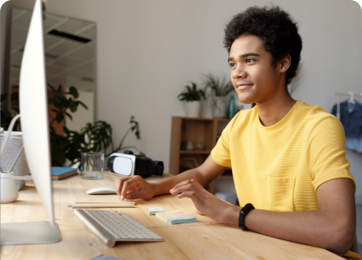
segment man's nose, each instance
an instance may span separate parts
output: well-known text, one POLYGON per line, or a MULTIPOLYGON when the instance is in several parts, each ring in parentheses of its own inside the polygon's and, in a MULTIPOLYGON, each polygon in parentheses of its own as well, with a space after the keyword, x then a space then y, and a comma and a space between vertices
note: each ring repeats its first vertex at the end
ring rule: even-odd
POLYGON ((232 78, 236 79, 239 78, 245 78, 247 74, 243 68, 242 66, 238 66, 235 70, 233 70, 232 74, 232 78))

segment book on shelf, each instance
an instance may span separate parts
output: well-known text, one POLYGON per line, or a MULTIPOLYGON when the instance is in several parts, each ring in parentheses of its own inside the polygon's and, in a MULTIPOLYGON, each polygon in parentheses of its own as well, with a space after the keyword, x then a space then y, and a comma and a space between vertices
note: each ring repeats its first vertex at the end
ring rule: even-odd
POLYGON ((77 168, 65 167, 53 167, 51 168, 52 172, 52 179, 57 181, 60 180, 65 179, 65 178, 73 176, 78 174, 78 170, 77 168))

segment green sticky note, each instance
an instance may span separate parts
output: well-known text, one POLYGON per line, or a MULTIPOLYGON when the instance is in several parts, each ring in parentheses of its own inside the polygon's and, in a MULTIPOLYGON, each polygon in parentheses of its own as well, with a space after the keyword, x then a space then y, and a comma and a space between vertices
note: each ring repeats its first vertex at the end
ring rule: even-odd
POLYGON ((186 216, 188 217, 173 218, 169 218, 167 221, 168 223, 172 225, 174 224, 189 223, 196 222, 196 217, 194 216, 186 216))
POLYGON ((195 216, 189 215, 180 211, 176 210, 178 211, 166 212, 161 212, 156 214, 156 218, 157 217, 168 223, 172 225, 175 224, 188 223, 195 222, 197 221, 195 216))
POLYGON ((163 211, 162 207, 149 207, 149 215, 154 215, 159 212, 163 212, 163 211))

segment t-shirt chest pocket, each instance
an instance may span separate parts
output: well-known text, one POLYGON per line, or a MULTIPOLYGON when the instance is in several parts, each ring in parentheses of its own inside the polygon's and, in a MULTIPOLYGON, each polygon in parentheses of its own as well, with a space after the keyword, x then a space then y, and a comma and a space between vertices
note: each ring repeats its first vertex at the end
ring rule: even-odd
POLYGON ((267 209, 273 211, 278 211, 283 212, 290 211, 294 211, 294 196, 295 178, 284 178, 268 176, 267 179, 267 209))

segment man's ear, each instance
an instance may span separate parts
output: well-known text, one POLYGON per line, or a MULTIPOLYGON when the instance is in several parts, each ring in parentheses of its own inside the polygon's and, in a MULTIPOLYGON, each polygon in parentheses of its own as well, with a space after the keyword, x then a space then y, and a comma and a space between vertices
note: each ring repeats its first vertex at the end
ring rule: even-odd
POLYGON ((291 64, 291 56, 288 54, 280 60, 279 65, 280 71, 281 73, 286 72, 289 68, 291 64))

